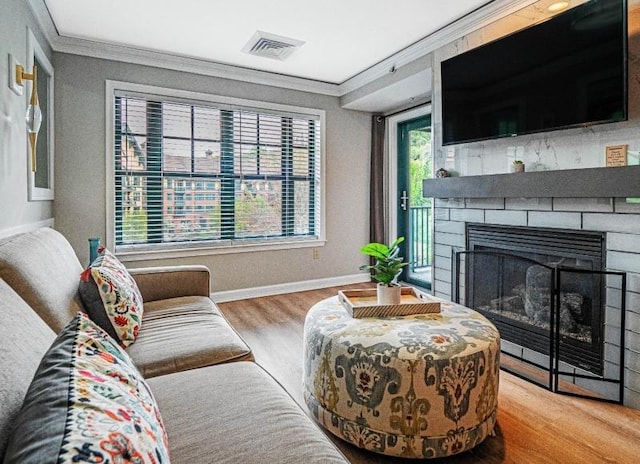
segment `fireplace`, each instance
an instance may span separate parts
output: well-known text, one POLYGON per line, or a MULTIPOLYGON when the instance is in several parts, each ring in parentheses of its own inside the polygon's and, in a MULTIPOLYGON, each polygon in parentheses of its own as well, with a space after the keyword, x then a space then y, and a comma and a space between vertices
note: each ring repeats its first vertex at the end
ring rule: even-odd
POLYGON ((605 261, 604 234, 596 232, 478 224, 466 224, 467 252, 464 256, 464 279, 464 295, 466 304, 485 315, 496 325, 503 339, 546 356, 550 354, 550 337, 552 309, 559 312, 559 359, 569 365, 597 375, 603 375, 604 351, 604 331, 605 277, 588 271, 603 271, 605 261), (555 279, 559 272, 561 281, 555 279))

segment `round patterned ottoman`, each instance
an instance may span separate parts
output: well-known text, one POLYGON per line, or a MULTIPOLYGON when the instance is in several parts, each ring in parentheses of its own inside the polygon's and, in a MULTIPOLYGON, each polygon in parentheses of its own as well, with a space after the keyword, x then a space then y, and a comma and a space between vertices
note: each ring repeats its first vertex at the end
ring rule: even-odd
POLYGON ((304 329, 304 364, 303 384, 305 401, 317 422, 333 434, 359 447, 379 453, 410 458, 436 458, 456 454, 475 447, 493 432, 496 419, 499 376, 499 335, 497 330, 483 315, 463 306, 443 301, 441 313, 398 317, 354 319, 348 315, 336 296, 317 303, 307 314, 304 329))

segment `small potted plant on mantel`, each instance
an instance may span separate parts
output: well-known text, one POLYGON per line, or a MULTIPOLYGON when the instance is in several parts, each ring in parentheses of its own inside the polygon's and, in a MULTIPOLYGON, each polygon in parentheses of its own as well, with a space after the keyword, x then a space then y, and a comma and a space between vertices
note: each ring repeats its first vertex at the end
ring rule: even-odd
POLYGON ((525 170, 525 165, 523 161, 518 159, 517 159, 512 162, 513 167, 513 171, 516 172, 524 172, 525 170))
POLYGON ((408 263, 403 262, 404 258, 399 255, 400 250, 399 245, 404 241, 404 237, 399 237, 389 246, 384 244, 373 242, 366 245, 360 249, 362 253, 375 259, 375 264, 371 265, 363 265, 358 269, 372 271, 372 278, 378 282, 377 291, 377 301, 379 305, 395 304, 399 304, 401 299, 401 286, 396 282, 402 270, 408 263))

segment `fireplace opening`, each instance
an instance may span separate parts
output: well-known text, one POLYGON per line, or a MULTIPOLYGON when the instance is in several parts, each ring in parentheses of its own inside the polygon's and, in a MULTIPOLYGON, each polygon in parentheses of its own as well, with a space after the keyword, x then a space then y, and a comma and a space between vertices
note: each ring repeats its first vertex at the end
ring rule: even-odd
POLYGON ((604 234, 595 232, 472 224, 467 224, 467 251, 476 252, 465 255, 464 274, 465 302, 491 320, 499 330, 503 339, 547 356, 550 352, 551 309, 556 292, 559 292, 559 307, 554 309, 560 313, 560 361, 598 375, 603 374, 604 326, 603 322, 604 280, 602 275, 580 271, 602 271, 604 267, 604 234), (560 285, 557 289, 553 269, 571 269, 579 272, 562 272, 560 285))

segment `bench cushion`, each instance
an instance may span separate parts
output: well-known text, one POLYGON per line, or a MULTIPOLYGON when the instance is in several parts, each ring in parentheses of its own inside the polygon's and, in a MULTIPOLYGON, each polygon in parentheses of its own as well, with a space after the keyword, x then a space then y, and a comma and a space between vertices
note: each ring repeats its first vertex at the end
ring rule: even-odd
POLYGON ((33 376, 42 358, 55 338, 55 334, 37 314, 9 287, 7 283, 0 279, 0 347, 0 413, 0 462, 4 454, 12 426, 19 411, 33 376))
POLYGON ((254 360, 249 348, 235 330, 231 327, 210 298, 198 296, 189 296, 146 302, 142 328, 135 343, 126 349, 145 378, 206 366, 240 360, 254 360))
POLYGON ((280 464, 347 463, 346 459, 299 407, 279 384, 255 363, 238 362, 157 377, 148 380, 161 410, 171 447, 172 464, 215 462, 219 464, 253 464, 276 463, 280 464))

